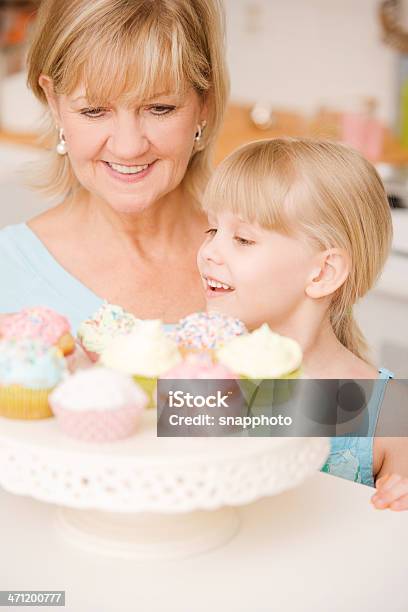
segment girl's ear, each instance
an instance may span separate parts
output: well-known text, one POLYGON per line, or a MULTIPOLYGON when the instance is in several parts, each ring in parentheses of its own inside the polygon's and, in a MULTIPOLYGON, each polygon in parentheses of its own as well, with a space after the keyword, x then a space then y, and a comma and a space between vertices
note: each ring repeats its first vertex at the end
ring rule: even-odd
POLYGON ((306 294, 310 297, 316 299, 328 296, 334 293, 346 280, 350 271, 350 258, 344 250, 336 248, 332 248, 320 253, 317 257, 316 264, 312 270, 305 289, 306 294))
POLYGON ((57 95, 54 90, 53 82, 51 78, 47 76, 42 74, 39 78, 38 82, 41 87, 42 88, 47 99, 48 104, 52 113, 56 125, 61 126, 61 119, 59 111, 59 107, 57 95))

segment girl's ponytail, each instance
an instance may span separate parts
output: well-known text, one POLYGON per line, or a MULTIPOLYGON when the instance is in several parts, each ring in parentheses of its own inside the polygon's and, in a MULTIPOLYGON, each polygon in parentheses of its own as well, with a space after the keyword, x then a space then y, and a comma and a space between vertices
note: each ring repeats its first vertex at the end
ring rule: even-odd
POLYGON ((336 319, 332 317, 331 321, 334 333, 338 339, 344 346, 358 357, 369 363, 368 351, 368 345, 363 334, 353 316, 351 309, 349 309, 346 313, 336 319))

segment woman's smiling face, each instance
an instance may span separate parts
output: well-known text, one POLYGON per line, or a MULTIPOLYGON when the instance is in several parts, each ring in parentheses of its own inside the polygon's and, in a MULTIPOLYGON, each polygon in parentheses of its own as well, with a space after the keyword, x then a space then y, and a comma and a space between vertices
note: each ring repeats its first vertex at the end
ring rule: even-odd
POLYGON ((204 107, 198 94, 191 88, 184 94, 158 94, 153 98, 130 107, 117 104, 101 107, 93 107, 87 102, 83 87, 79 87, 70 95, 56 95, 51 92, 49 83, 44 88, 58 124, 63 127, 70 162, 77 179, 88 192, 106 202, 110 207, 119 212, 138 212, 150 206, 177 188, 184 176, 193 151, 197 126, 204 118, 204 107))
POLYGON ((208 310, 217 310, 240 319, 252 330, 267 321, 274 328, 284 324, 298 308, 305 297, 305 287, 310 270, 314 251, 301 240, 272 230, 265 229, 258 225, 246 223, 230 212, 223 212, 215 216, 209 215, 210 227, 207 238, 198 252, 198 265, 205 289, 208 310))

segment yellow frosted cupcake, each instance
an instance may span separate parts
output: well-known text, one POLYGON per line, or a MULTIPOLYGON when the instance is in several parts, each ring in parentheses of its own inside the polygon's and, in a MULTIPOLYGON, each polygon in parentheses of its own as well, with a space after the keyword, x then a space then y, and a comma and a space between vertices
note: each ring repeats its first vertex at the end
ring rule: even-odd
POLYGON ((149 407, 156 407, 156 391, 157 379, 160 375, 181 362, 182 358, 175 342, 166 335, 161 320, 139 320, 129 334, 115 338, 102 353, 100 360, 101 365, 130 374, 149 396, 150 402, 149 407))
POLYGON ((233 371, 248 378, 257 379, 298 377, 302 361, 302 351, 298 343, 292 339, 273 332, 266 323, 251 333, 236 337, 229 341, 216 352, 217 359, 233 371))
POLYGON ((49 394, 60 381, 68 374, 65 360, 60 350, 54 347, 50 347, 41 341, 27 338, 19 340, 13 339, 0 341, 0 416, 18 419, 40 419, 52 416, 48 401, 49 394))
POLYGON ((296 379, 301 376, 302 351, 298 343, 292 339, 273 332, 268 325, 266 323, 252 332, 232 339, 216 352, 216 356, 220 363, 228 367, 243 379, 242 386, 243 391, 251 402, 256 397, 257 402, 261 404, 264 402, 277 404, 286 401, 290 395, 290 384, 284 380, 280 380, 277 384, 272 383, 265 388, 266 397, 261 397, 258 393, 259 382, 254 385, 251 381, 260 381, 267 379, 296 379), (249 382, 245 386, 245 378, 249 382))

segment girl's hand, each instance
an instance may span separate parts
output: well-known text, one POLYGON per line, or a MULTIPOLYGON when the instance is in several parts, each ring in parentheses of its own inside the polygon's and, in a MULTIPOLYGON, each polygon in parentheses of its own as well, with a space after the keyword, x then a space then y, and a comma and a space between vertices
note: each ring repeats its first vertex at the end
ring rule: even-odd
POLYGON ((397 474, 388 474, 383 476, 376 481, 376 487, 377 491, 371 499, 371 502, 375 508, 380 510, 388 508, 391 510, 397 511, 408 510, 408 478, 404 478, 397 474))

